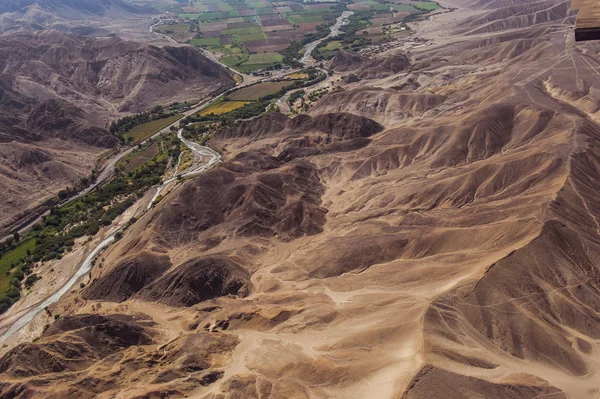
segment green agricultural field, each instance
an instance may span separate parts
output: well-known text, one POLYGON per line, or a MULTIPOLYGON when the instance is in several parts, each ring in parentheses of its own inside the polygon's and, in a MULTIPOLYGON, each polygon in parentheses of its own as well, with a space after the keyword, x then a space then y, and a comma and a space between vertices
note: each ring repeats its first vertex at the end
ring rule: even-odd
POLYGON ((248 61, 244 64, 268 64, 282 62, 284 57, 278 53, 262 53, 260 54, 251 54, 248 61))
POLYGON ((129 173, 145 163, 151 159, 155 158, 159 152, 158 144, 155 142, 149 146, 142 150, 134 152, 131 157, 128 157, 120 161, 118 165, 125 173, 129 173))
POLYGON ((198 15, 200 16, 198 17, 200 21, 208 21, 217 19, 221 18, 222 15, 220 11, 216 11, 218 12, 206 12, 198 15))
POLYGON ((371 0, 363 0, 359 2, 360 3, 358 4, 371 6, 375 11, 385 11, 389 10, 389 6, 388 4, 384 4, 371 0))
POLYGON ((423 2, 421 3, 415 4, 415 7, 422 10, 431 11, 435 10, 441 7, 438 4, 434 2, 423 2))
POLYGON ((182 13, 177 15, 179 16, 179 17, 186 20, 195 20, 199 18, 201 14, 194 14, 186 13, 182 13))
POLYGON ((36 243, 34 239, 30 239, 23 242, 14 249, 3 255, 0 261, 0 298, 4 294, 9 285, 10 281, 12 277, 12 273, 10 273, 11 265, 15 265, 22 259, 27 255, 27 250, 33 251, 36 243), (7 276, 7 271, 9 273, 7 276))
POLYGON ((265 69, 279 63, 283 63, 283 56, 278 53, 263 53, 261 54, 251 54, 248 60, 239 65, 236 69, 243 73, 250 73, 259 70, 265 69))
POLYGON ((319 49, 322 51, 331 51, 340 49, 342 46, 342 45, 341 41, 330 41, 324 46, 319 49))
POLYGON ((228 97, 232 100, 241 101, 254 101, 259 99, 264 96, 277 93, 281 89, 293 83, 286 81, 281 82, 265 82, 237 90, 228 97))
POLYGON ((265 33, 253 33, 255 34, 241 35, 239 37, 240 41, 243 42, 253 41, 260 40, 265 40, 266 38, 264 34, 265 33))
POLYGON ((131 137, 134 145, 150 137, 161 130, 179 119, 184 115, 178 114, 170 117, 151 121, 137 126, 132 129, 123 136, 127 137, 131 137))
POLYGON ((222 47, 219 51, 226 55, 220 59, 220 61, 231 68, 235 68, 250 59, 248 52, 243 48, 227 45, 222 47))
POLYGON ((274 13, 273 8, 269 7, 264 7, 262 8, 257 8, 256 11, 258 15, 267 15, 272 14, 274 13))
POLYGON ((262 27, 260 26, 251 26, 253 27, 239 28, 225 29, 221 31, 221 35, 242 35, 257 34, 262 33, 262 27))
POLYGON ((418 13, 419 11, 418 9, 411 5, 407 4, 390 4, 391 8, 396 12, 403 12, 418 13))

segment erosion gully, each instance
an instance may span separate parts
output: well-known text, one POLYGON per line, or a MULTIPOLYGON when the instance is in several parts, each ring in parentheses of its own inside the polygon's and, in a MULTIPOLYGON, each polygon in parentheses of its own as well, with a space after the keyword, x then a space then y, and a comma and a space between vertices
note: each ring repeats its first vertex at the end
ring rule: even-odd
MULTIPOLYGON (((90 271, 95 261, 104 250, 114 242, 117 234, 124 229, 120 228, 113 232, 93 249, 70 279, 59 289, 47 298, 31 308, 16 320, 0 338, 0 344, 26 326, 47 307, 59 301, 64 294, 69 291, 78 280, 90 271)), ((210 148, 186 139, 182 135, 183 129, 179 129, 177 136, 194 154, 207 160, 192 170, 182 174, 177 174, 181 158, 177 162, 173 176, 165 181, 155 188, 155 194, 146 209, 144 214, 150 210, 154 202, 166 186, 178 179, 203 173, 217 164, 221 159, 221 155, 210 148)), ((305 45, 304 54, 300 61, 306 66, 312 66, 315 62, 311 55, 315 48, 324 40, 338 35, 342 26, 348 23, 348 19, 354 12, 345 10, 337 19, 335 24, 331 28, 330 35, 305 45)), ((69 201, 85 194, 108 178, 119 161, 135 149, 131 148, 113 158, 102 171, 96 183, 65 201, 69 201)), ((204 107, 210 104, 224 94, 220 94, 204 101, 199 105, 191 110, 186 112, 186 116, 194 114, 204 107)), ((150 140, 169 131, 170 127, 176 125, 177 121, 146 140, 150 140)), ((21 230, 24 231, 39 221, 41 217, 21 230)), ((245 87, 255 82, 239 85, 238 89, 245 87)), ((265 81, 280 77, 276 76, 266 79, 262 79, 258 81, 265 81)))

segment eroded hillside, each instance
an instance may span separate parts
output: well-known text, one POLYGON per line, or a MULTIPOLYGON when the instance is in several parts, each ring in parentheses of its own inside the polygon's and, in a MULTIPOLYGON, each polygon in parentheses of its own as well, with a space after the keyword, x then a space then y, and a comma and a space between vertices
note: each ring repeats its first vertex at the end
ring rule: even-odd
POLYGON ((1 225, 5 225, 14 217, 50 198, 56 197, 58 191, 89 175, 100 153, 116 146, 119 140, 108 131, 109 122, 125 114, 145 111, 157 104, 165 104, 207 95, 218 88, 233 86, 233 80, 228 72, 191 48, 161 48, 114 38, 94 39, 51 31, 26 31, 0 35, 0 150, 1 225))
POLYGON ((600 392, 594 377, 598 370, 600 207, 596 191, 600 180, 600 131, 596 93, 600 75, 599 45, 574 43, 568 2, 455 2, 456 11, 420 23, 416 30, 433 43, 407 53, 397 48, 367 60, 343 53, 331 65, 345 81, 343 89, 323 97, 309 113, 291 119, 276 112, 220 132, 209 144, 225 153, 225 161, 213 170, 188 181, 137 222, 103 256, 103 267, 92 269, 90 285, 69 294, 51 310, 63 316, 43 333, 39 321, 12 338, 0 365, 1 394, 13 397, 191 397, 204 398, 287 397, 468 398, 596 398, 600 392), (40 334, 36 342, 19 342, 40 334))

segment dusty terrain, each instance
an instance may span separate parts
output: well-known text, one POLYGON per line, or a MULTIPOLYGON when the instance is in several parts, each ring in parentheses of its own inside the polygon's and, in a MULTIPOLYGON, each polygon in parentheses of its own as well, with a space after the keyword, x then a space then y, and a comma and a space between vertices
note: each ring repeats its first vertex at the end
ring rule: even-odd
POLYGON ((151 23, 151 18, 156 15, 156 11, 150 7, 136 5, 124 0, 3 0, 0 6, 0 32, 10 31, 51 29, 63 32, 87 36, 106 36, 110 34, 117 34, 120 38, 132 39, 154 40, 154 38, 148 28, 151 23))
POLYGON ((157 104, 169 104, 175 101, 204 97, 220 87, 234 85, 227 71, 190 48, 157 47, 115 38, 94 39, 53 31, 45 30, 6 33, 0 36, 0 169, 0 225, 4 226, 13 218, 29 210, 49 198, 55 198, 58 191, 90 174, 100 153, 118 145, 118 140, 107 131, 110 121, 127 114, 145 111, 157 104))
POLYGON ((406 52, 395 49, 365 60, 343 53, 331 66, 353 76, 341 91, 324 96, 309 114, 290 119, 277 113, 247 122, 216 135, 210 145, 226 151, 223 165, 186 182, 136 223, 104 255, 104 267, 92 269, 91 284, 70 294, 50 309, 62 317, 43 332, 43 323, 34 322, 5 342, 4 355, 0 360, 0 393, 7 397, 153 398, 158 397, 231 398, 345 397, 353 398, 598 398, 600 327, 600 204, 596 190, 600 181, 599 44, 575 44, 571 27, 575 19, 566 1, 454 0, 443 3, 458 10, 416 25, 428 44, 406 52))

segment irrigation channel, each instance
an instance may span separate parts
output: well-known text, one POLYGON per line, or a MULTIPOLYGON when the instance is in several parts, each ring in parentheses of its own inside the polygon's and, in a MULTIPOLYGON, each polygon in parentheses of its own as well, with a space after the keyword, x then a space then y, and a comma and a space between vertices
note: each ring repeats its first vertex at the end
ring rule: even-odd
MULTIPOLYGON (((123 230, 119 228, 94 248, 81 264, 79 268, 75 273, 61 288, 19 317, 0 338, 0 344, 27 325, 47 307, 59 301, 62 296, 83 276, 90 271, 95 261, 102 252, 115 241, 115 236, 123 230)), ((221 155, 210 148, 185 139, 182 134, 183 130, 179 128, 177 136, 196 156, 195 167, 191 170, 182 174, 177 173, 180 165, 181 157, 177 160, 172 177, 166 180, 155 189, 155 194, 146 209, 146 213, 165 187, 179 178, 188 177, 202 173, 214 166, 221 160, 221 155), (197 163, 198 159, 208 159, 203 163, 197 163)), ((310 43, 305 47, 305 53, 301 60, 306 67, 310 65, 311 54, 318 44, 327 38, 337 36, 340 32, 340 27, 348 23, 348 17, 354 12, 350 11, 344 11, 331 28, 331 33, 326 37, 310 43)), ((110 162, 113 167, 124 156, 134 149, 130 149, 110 162)), ((208 105, 223 94, 203 102, 203 106, 208 105)), ((169 128, 168 127, 151 137, 157 136, 169 128)), ((241 88, 247 85, 242 85, 237 88, 241 88)), ((194 113, 200 108, 196 107, 194 113)), ((90 191, 88 187, 84 192, 90 191)), ((80 192, 77 196, 84 194, 80 192)))

